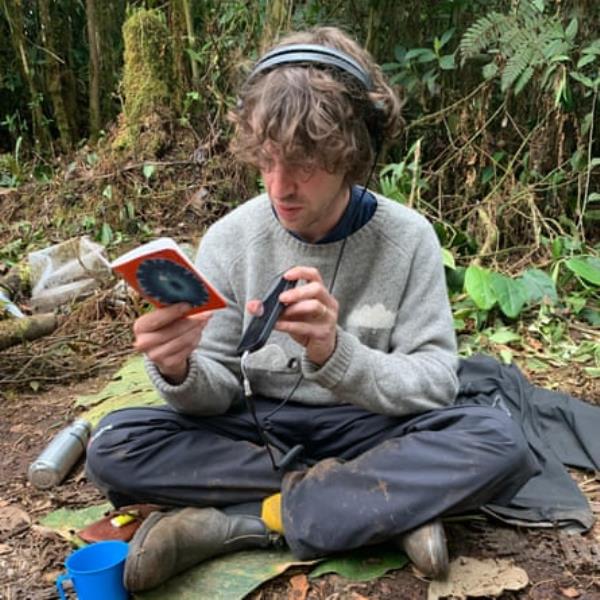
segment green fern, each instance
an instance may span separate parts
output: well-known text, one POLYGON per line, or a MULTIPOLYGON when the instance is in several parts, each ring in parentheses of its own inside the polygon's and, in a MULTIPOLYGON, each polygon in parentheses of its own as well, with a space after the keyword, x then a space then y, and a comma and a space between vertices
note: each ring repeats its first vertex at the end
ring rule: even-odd
POLYGON ((510 14, 502 14, 494 11, 479 19, 464 33, 459 46, 462 65, 471 57, 484 53, 501 58, 485 65, 483 74, 486 79, 490 79, 499 74, 501 79, 501 88, 504 93, 512 89, 514 94, 520 93, 534 77, 537 71, 545 71, 546 75, 543 80, 545 89, 551 87, 552 81, 548 74, 554 71, 553 65, 569 61, 577 28, 576 22, 572 22, 566 30, 558 17, 546 15, 530 0, 522 0, 510 14))
POLYGON ((476 55, 490 46, 497 40, 504 35, 505 32, 511 28, 511 23, 508 15, 504 15, 496 12, 492 12, 478 20, 464 33, 459 46, 463 64, 467 59, 476 55))

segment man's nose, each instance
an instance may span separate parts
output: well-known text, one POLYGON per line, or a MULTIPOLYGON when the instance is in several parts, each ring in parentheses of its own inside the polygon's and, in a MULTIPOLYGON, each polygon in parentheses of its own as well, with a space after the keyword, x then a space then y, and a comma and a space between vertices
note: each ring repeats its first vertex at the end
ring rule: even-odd
POLYGON ((270 195, 274 198, 284 198, 294 193, 295 189, 295 180, 289 171, 285 166, 279 165, 272 168, 266 176, 267 187, 270 195))

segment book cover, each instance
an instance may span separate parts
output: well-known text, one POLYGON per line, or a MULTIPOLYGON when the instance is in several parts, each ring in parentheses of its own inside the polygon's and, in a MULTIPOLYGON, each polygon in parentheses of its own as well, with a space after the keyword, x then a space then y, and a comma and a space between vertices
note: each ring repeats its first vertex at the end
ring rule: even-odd
POLYGON ((157 307, 161 307, 180 302, 188 302, 192 307, 188 314, 223 308, 227 306, 226 301, 171 238, 159 238, 136 248, 115 259, 111 264, 111 268, 120 275, 142 296, 157 307))

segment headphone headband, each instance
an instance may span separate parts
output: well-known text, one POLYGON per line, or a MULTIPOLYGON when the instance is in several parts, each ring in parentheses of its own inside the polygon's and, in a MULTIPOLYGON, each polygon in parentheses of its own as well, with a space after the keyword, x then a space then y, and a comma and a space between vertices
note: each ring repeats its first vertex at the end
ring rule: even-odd
POLYGON ((347 73, 359 81, 368 92, 373 89, 372 79, 368 72, 354 59, 343 51, 316 44, 290 44, 273 49, 259 59, 248 77, 250 79, 260 73, 285 64, 311 64, 319 66, 329 66, 347 73))
MULTIPOLYGON (((351 56, 340 50, 317 44, 288 44, 274 49, 263 55, 256 63, 245 81, 249 81, 258 74, 286 65, 312 65, 316 67, 330 67, 349 75, 356 81, 368 92, 374 91, 374 85, 371 75, 351 56)), ((383 124, 386 118, 382 109, 377 103, 370 103, 371 107, 364 119, 367 128, 376 154, 380 152, 383 142, 383 124)))

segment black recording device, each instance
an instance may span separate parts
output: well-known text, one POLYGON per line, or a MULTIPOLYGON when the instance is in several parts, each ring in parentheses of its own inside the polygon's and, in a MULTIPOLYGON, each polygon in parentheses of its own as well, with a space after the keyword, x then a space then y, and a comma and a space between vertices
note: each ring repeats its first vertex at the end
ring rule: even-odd
POLYGON ((279 300, 279 295, 286 290, 292 288, 296 285, 297 281, 290 281, 281 277, 275 281, 262 300, 263 312, 260 316, 254 316, 243 334, 237 349, 237 354, 242 355, 245 351, 253 352, 261 348, 266 342, 278 318, 285 307, 279 300))

